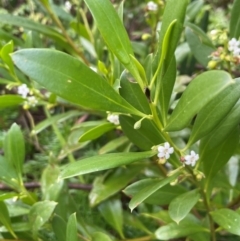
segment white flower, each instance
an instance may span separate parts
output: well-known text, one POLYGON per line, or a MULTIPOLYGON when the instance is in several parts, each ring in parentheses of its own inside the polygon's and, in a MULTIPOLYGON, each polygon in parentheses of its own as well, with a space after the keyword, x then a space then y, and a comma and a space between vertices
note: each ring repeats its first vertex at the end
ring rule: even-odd
POLYGON ((152 11, 157 11, 158 9, 158 5, 152 1, 149 1, 147 4, 147 10, 152 11))
POLYGON ((119 116, 114 114, 110 114, 109 116, 108 114, 107 120, 112 123, 116 125, 119 125, 119 116))
POLYGON ((240 55, 240 41, 238 40, 235 39, 237 38, 232 38, 228 43, 228 50, 232 52, 234 56, 236 56, 240 55))
POLYGON ((72 4, 68 1, 65 2, 65 7, 67 11, 70 11, 72 7, 72 4))
POLYGON ((199 155, 197 154, 193 151, 192 152, 191 150, 190 155, 186 155, 185 158, 185 163, 186 165, 190 165, 195 166, 196 162, 199 158, 199 155))
POLYGON ((39 101, 35 98, 37 97, 32 96, 30 97, 28 97, 27 100, 27 104, 32 107, 35 107, 38 102, 39 101))
POLYGON ((158 154, 157 156, 161 159, 165 159, 163 158, 168 159, 169 159, 171 153, 172 154, 174 151, 173 147, 170 147, 170 145, 167 141, 165 144, 164 142, 164 146, 159 146, 158 149, 158 154))
POLYGON ((26 98, 29 92, 29 89, 26 84, 23 84, 19 86, 17 92, 19 94, 24 98, 26 98))

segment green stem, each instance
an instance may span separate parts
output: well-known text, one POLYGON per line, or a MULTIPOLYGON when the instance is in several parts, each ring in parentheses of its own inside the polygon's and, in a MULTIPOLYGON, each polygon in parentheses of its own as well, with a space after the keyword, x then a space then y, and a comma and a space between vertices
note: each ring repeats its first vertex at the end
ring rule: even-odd
POLYGON ((153 236, 147 236, 143 237, 134 239, 124 239, 124 241, 149 241, 155 239, 153 236))

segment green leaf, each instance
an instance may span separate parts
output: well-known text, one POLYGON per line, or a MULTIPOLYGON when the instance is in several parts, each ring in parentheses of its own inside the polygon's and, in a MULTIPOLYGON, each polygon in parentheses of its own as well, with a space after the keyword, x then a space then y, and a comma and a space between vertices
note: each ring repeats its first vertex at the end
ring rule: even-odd
POLYGON ((231 12, 230 25, 230 37, 233 38, 234 38, 234 37, 238 39, 240 36, 240 18, 239 14, 240 4, 240 0, 235 0, 233 4, 231 12))
POLYGON ((156 151, 147 151, 147 152, 125 153, 114 153, 101 155, 83 159, 74 163, 71 163, 63 167, 60 177, 64 179, 67 178, 94 172, 114 168, 120 166, 129 164, 134 162, 137 161, 154 156, 156 153, 156 151))
POLYGON ((140 165, 132 165, 127 168, 119 168, 115 170, 113 170, 110 174, 98 177, 97 176, 95 180, 94 181, 93 187, 89 195, 89 199, 90 203, 91 206, 95 206, 104 200, 112 196, 120 191, 124 188, 140 173, 144 166, 140 165))
POLYGON ((208 229, 205 228, 197 224, 195 224, 191 222, 182 222, 179 224, 173 223, 163 226, 156 230, 155 235, 157 239, 163 240, 167 240, 179 238, 188 236, 188 235, 200 232, 208 232, 208 229))
MULTIPOLYGON (((186 190, 180 186, 170 186, 168 183, 167 185, 163 187, 151 195, 145 200, 144 199, 144 203, 148 203, 153 205, 167 205, 175 198, 181 194, 183 194, 186 190)), ((127 195, 127 196, 132 197, 134 196, 149 184, 153 183, 151 179, 144 179, 130 185, 122 191, 127 195)))
POLYGON ((199 114, 198 114, 193 127, 190 138, 188 142, 188 146, 192 145, 195 142, 211 132, 228 114, 231 110, 238 100, 240 96, 240 81, 237 81, 237 82, 230 85, 226 88, 209 102, 209 103, 200 110, 199 114))
POLYGON ((240 236, 240 230, 239 226, 240 220, 240 215, 235 211, 228 209, 224 208, 226 209, 221 209, 214 211, 210 213, 213 218, 213 219, 219 226, 223 228, 230 233, 240 236))
POLYGON ((201 64, 206 67, 208 65, 209 59, 210 54, 214 51, 215 51, 215 49, 212 44, 210 40, 204 32, 197 26, 193 24, 188 23, 185 31, 186 35, 187 41, 194 56, 198 61, 201 64))
POLYGON ((92 241, 112 241, 109 237, 109 236, 101 232, 95 232, 92 236, 92 241))
POLYGON ((102 216, 104 217, 105 221, 117 231, 122 239, 124 239, 124 235, 122 230, 123 224, 123 215, 122 210, 121 203, 119 200, 115 199, 114 200, 110 200, 103 202, 105 203, 100 204, 99 208, 98 208, 102 216))
POLYGON ((125 144, 129 142, 127 137, 125 136, 121 136, 117 138, 110 141, 99 150, 99 154, 105 154, 115 150, 125 144))
POLYGON ((84 142, 89 140, 93 140, 96 139, 104 134, 109 131, 114 129, 116 126, 114 124, 107 122, 92 128, 81 135, 79 139, 79 142, 84 142))
POLYGON ((169 177, 162 179, 152 179, 151 182, 148 183, 148 185, 135 195, 131 200, 129 204, 129 209, 130 207, 131 211, 135 208, 145 200, 151 195, 157 191, 162 187, 166 185, 176 179, 179 174, 180 173, 177 173, 169 177))
POLYGON ((66 240, 69 241, 78 241, 77 223, 76 217, 76 213, 75 213, 71 214, 71 215, 68 220, 66 234, 66 240))
POLYGON ((204 137, 201 141, 200 149, 202 150, 203 149, 207 146, 207 147, 209 150, 221 144, 227 137, 237 126, 239 122, 240 116, 240 100, 239 100, 228 114, 225 119, 223 119, 221 123, 208 135, 204 137))
POLYGON ((229 85, 233 83, 231 76, 226 72, 218 70, 209 71, 201 74, 191 81, 187 88, 184 92, 179 101, 176 107, 171 115, 165 128, 166 131, 175 131, 180 130, 187 126, 195 115, 211 100, 218 94, 222 91, 229 85))
POLYGON ((0 155, 0 167, 1 165, 0 172, 0 180, 2 181, 11 187, 16 190, 20 190, 20 185, 21 185, 18 179, 18 176, 16 171, 14 167, 6 160, 0 155))
POLYGON ((55 123, 60 123, 72 118, 80 115, 84 113, 74 110, 70 111, 68 111, 64 113, 56 115, 50 118, 48 118, 40 122, 33 128, 31 133, 33 134, 37 134, 39 133, 48 127, 55 123))
POLYGON ((42 225, 46 223, 50 217, 57 204, 56 202, 50 201, 42 201, 35 203, 31 208, 29 214, 29 220, 34 236, 38 235, 37 234, 37 232, 42 226, 42 225))
POLYGON ((193 20, 195 19, 197 15, 200 11, 201 10, 203 5, 204 5, 204 1, 202 0, 197 0, 199 1, 194 1, 189 4, 187 8, 186 14, 189 21, 193 20))
POLYGON ((9 42, 3 46, 0 53, 1 57, 6 64, 8 66, 11 73, 14 73, 14 66, 12 60, 9 55, 10 54, 12 53, 14 48, 13 43, 13 41, 11 41, 9 42))
POLYGON ((21 180, 22 176, 21 178, 23 168, 23 164, 25 157, 25 143, 23 135, 19 126, 15 123, 14 123, 9 130, 4 140, 4 149, 5 157, 10 164, 15 168, 20 180, 21 180))
POLYGON ((5 203, 2 201, 0 201, 0 222, 2 223, 15 239, 17 239, 17 237, 13 230, 11 223, 10 216, 9 218, 9 213, 5 203))
POLYGON ((143 116, 144 115, 129 104, 120 96, 114 90, 105 80, 93 71, 78 60, 64 53, 55 50, 37 49, 26 49, 24 50, 19 50, 12 55, 12 59, 18 68, 30 77, 45 87, 50 91, 72 102, 82 106, 98 110, 127 113, 143 116))
POLYGON ((0 109, 3 108, 14 106, 16 106, 23 103, 24 99, 20 96, 16 95, 12 95, 8 94, 9 95, 4 95, 0 96, 0 109))
POLYGON ((192 190, 192 191, 185 193, 177 197, 173 200, 172 201, 169 206, 169 214, 172 219, 178 224, 179 224, 179 222, 187 216, 187 215, 198 201, 200 197, 199 192, 198 190, 192 190))
POLYGON ((53 219, 52 220, 52 225, 53 231, 55 235, 57 240, 60 241, 67 241, 66 238, 66 222, 62 219, 63 218, 57 215, 54 215, 53 219))
POLYGON ((59 42, 63 45, 67 44, 63 36, 55 30, 45 25, 43 25, 37 22, 35 22, 31 20, 24 17, 16 16, 8 14, 0 14, 0 22, 3 24, 13 25, 36 31, 52 38, 53 39, 57 40, 59 42))
POLYGON ((113 52, 119 60, 133 75, 140 85, 143 90, 144 85, 143 81, 139 75, 138 71, 135 65, 135 63, 130 57, 130 55, 134 56, 129 38, 125 29, 117 13, 112 4, 109 0, 97 0, 99 1, 91 0, 84 0, 84 1, 90 10, 96 22, 98 28, 103 38, 111 52, 113 52))
POLYGON ((205 140, 206 142, 202 148, 202 141, 200 144, 200 152, 199 154, 200 158, 199 162, 203 162, 204 173, 206 177, 205 181, 205 185, 207 189, 208 188, 209 184, 212 179, 217 173, 228 161, 233 154, 238 144, 239 140, 239 130, 235 128, 225 139, 224 141, 217 146, 213 148, 209 145, 206 143, 211 141, 211 139, 205 140))
POLYGON ((60 174, 60 170, 58 166, 53 164, 50 164, 43 170, 41 178, 41 190, 43 195, 42 199, 45 200, 47 200, 56 201, 59 195, 64 183, 63 184, 63 180, 58 180, 59 174, 60 174))

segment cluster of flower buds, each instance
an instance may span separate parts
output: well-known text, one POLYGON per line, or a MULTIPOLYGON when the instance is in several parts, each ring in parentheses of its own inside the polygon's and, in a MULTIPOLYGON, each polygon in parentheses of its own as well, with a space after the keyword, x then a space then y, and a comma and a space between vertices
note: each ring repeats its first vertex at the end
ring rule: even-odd
POLYGON ((21 84, 23 85, 18 86, 17 91, 17 93, 23 97, 26 101, 24 103, 24 109, 29 109, 31 107, 35 107, 37 105, 38 101, 36 97, 34 96, 27 96, 32 94, 31 93, 30 90, 26 84, 21 84))

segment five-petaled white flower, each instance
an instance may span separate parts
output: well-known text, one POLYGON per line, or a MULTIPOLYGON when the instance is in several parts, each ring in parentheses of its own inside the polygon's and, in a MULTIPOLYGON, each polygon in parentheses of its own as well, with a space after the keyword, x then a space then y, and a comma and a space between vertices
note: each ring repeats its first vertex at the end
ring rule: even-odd
POLYGON ((240 41, 235 38, 232 38, 228 43, 228 50, 232 52, 234 56, 236 56, 240 55, 240 41))
POLYGON ((108 114, 107 120, 111 123, 116 124, 114 125, 119 125, 119 116, 115 114, 110 114, 109 116, 108 114))
POLYGON ((18 87, 17 93, 19 94, 24 98, 26 98, 29 92, 29 89, 26 84, 23 84, 19 86, 18 87))
POLYGON ((199 155, 197 154, 193 151, 192 152, 191 150, 190 155, 186 155, 185 158, 185 164, 188 165, 195 166, 196 163, 199 158, 199 155))
POLYGON ((158 9, 158 5, 152 1, 149 1, 147 4, 147 10, 152 11, 157 11, 158 9))
POLYGON ((167 141, 165 144, 164 142, 164 146, 159 146, 158 149, 158 154, 157 156, 161 159, 165 159, 163 158, 168 159, 169 159, 171 153, 172 154, 174 151, 173 147, 170 147, 170 145, 167 141))

